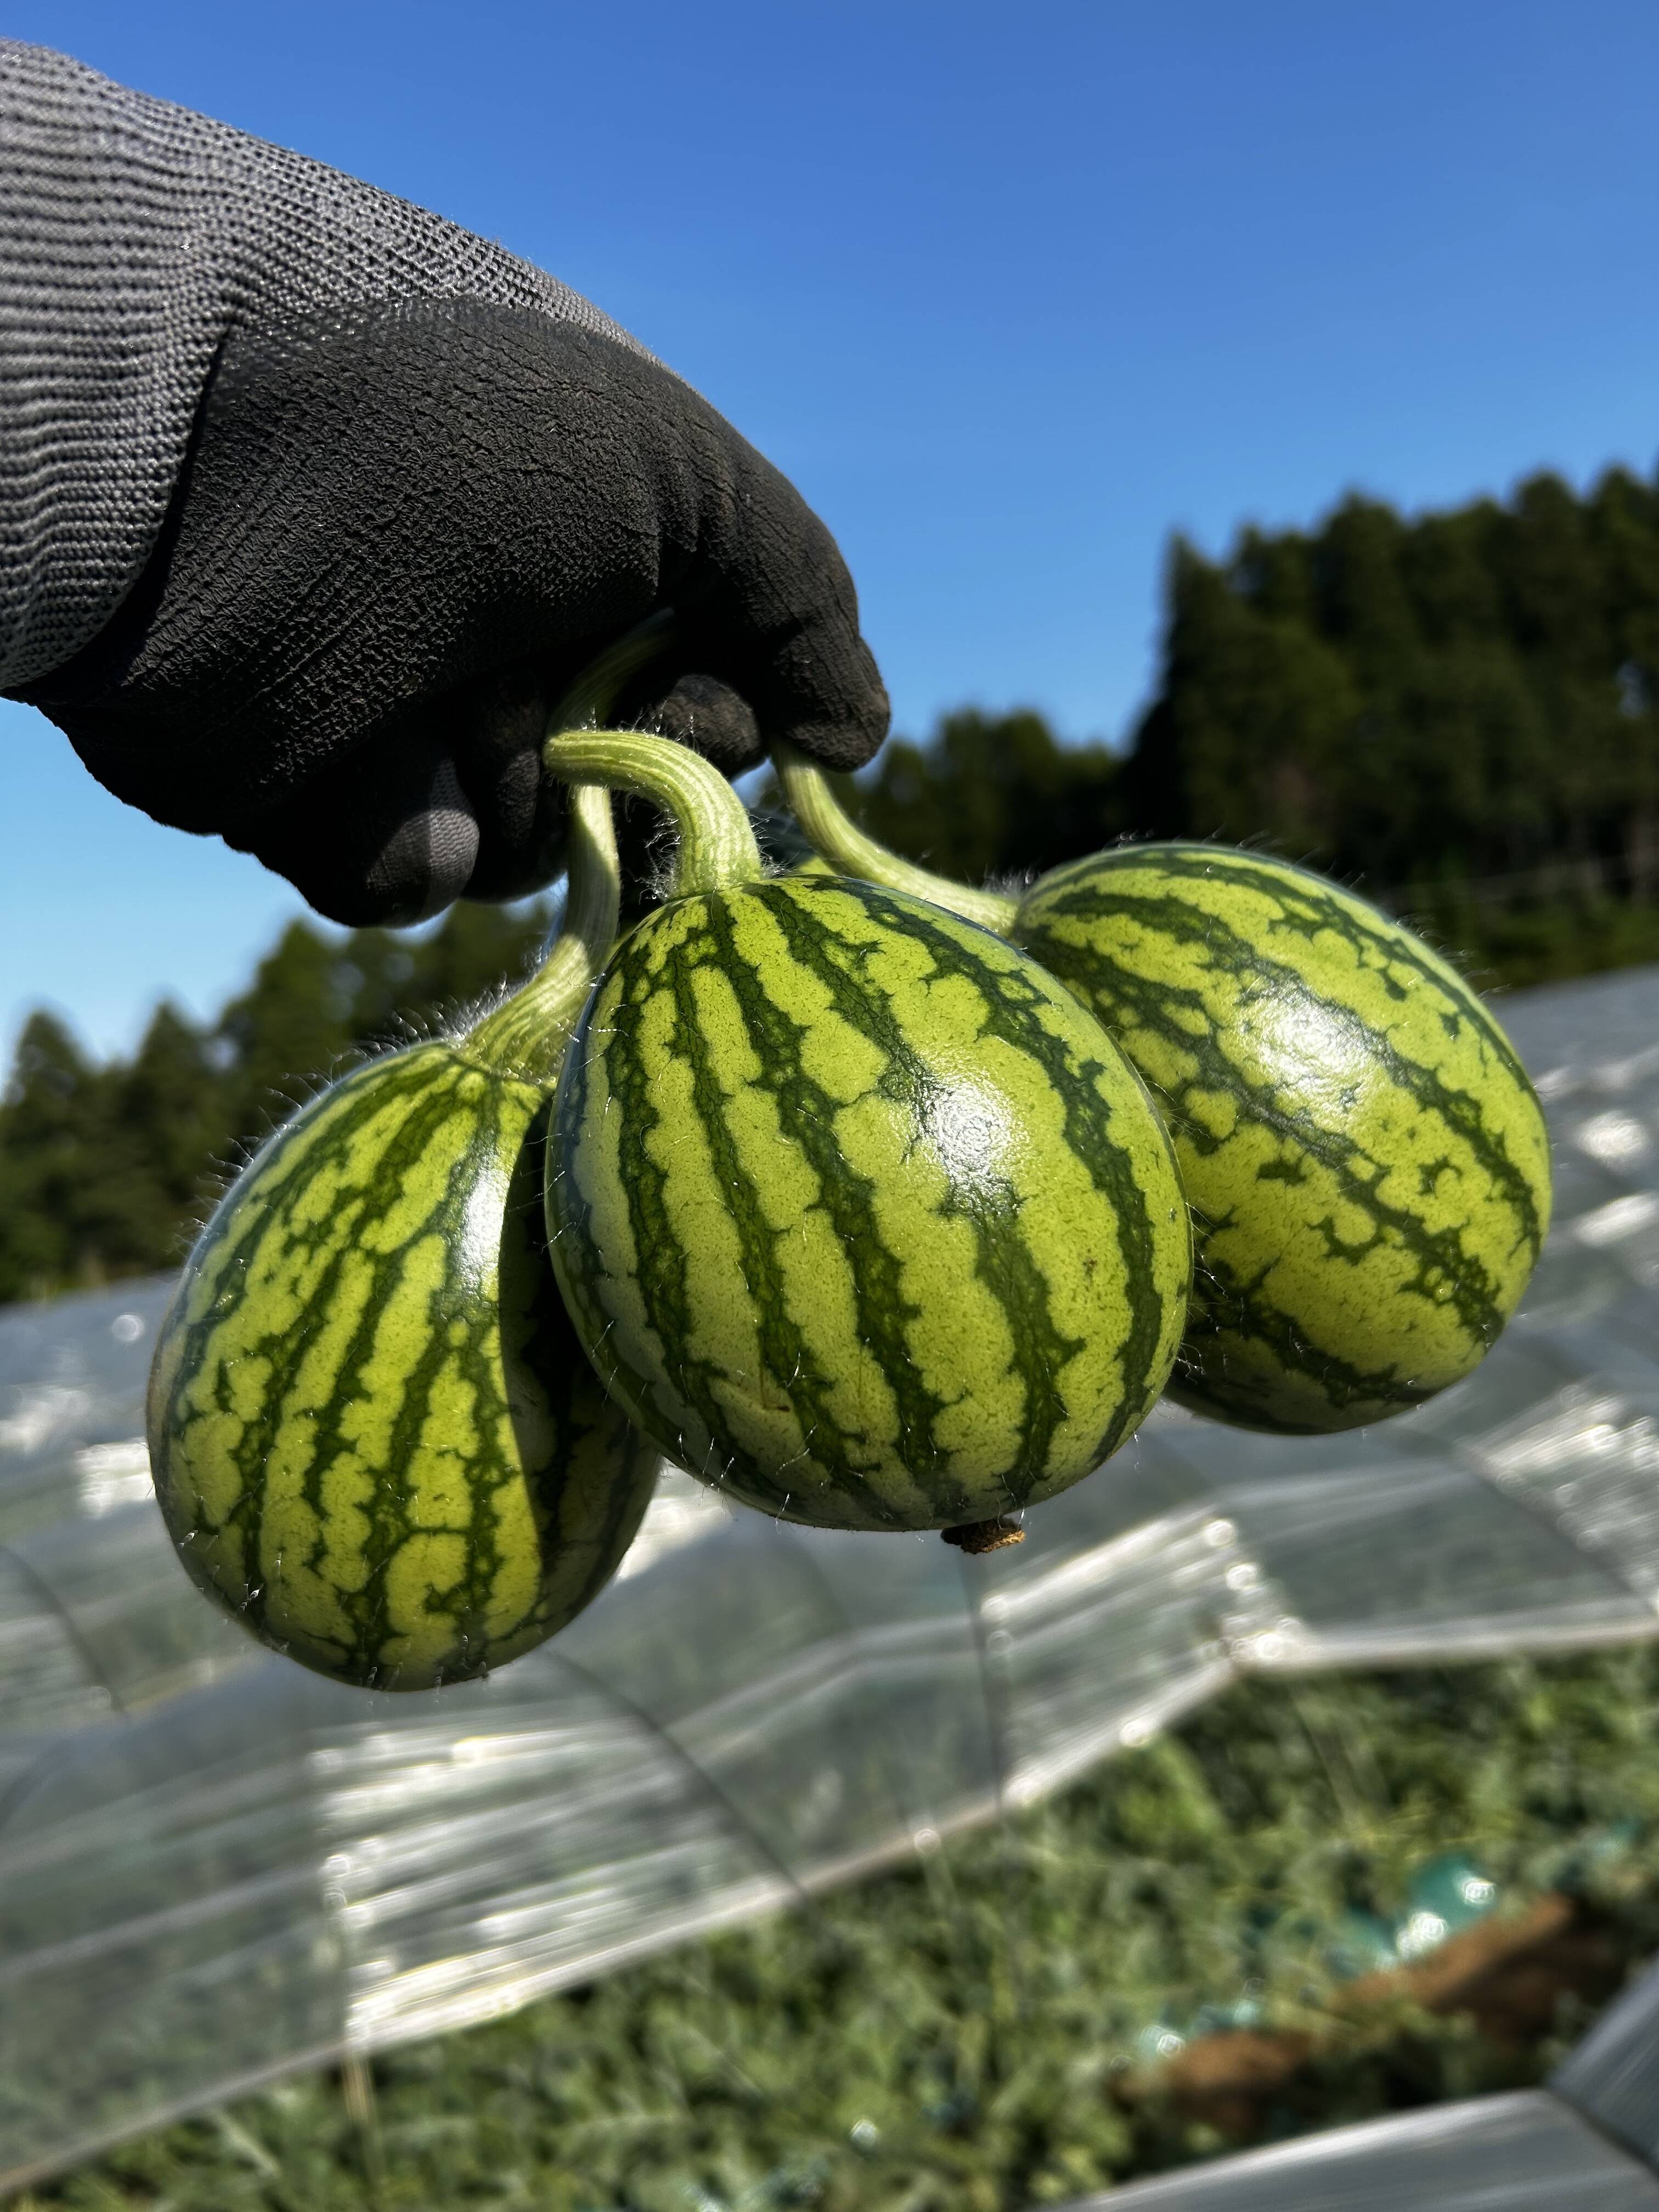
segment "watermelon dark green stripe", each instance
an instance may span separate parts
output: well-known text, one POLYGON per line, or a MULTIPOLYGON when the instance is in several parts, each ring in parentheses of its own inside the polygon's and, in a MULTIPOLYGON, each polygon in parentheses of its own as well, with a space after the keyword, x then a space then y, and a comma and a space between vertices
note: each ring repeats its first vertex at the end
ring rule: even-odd
MULTIPOLYGON (((834 1128, 839 1101, 805 1070, 802 1051, 811 1031, 777 1004, 740 948, 728 903, 711 903, 701 950, 677 946, 667 964, 681 1020, 678 1034, 695 1074, 694 1096, 716 1175, 726 1188, 757 1324, 761 1359, 788 1397, 798 1424, 833 1483, 872 1526, 903 1525, 859 1467, 860 1431, 836 1415, 833 1371, 816 1351, 810 1328, 789 1305, 773 1231, 763 1215, 761 1187, 747 1168, 725 1116, 725 1099, 714 1076, 709 1042, 690 999, 690 964, 713 959, 732 993, 746 1036, 758 1056, 757 1083, 777 1103, 781 1127, 791 1132, 816 1179, 817 1198, 842 1245, 864 1255, 851 1283, 859 1339, 872 1355, 891 1391, 896 1419, 896 1448, 911 1477, 932 1492, 948 1477, 934 1426, 945 1402, 929 1389, 908 1355, 904 1329, 917 1310, 903 1297, 898 1257, 882 1243, 875 1206, 877 1183, 842 1159, 834 1128)), ((867 1003, 868 1029, 887 1060, 879 1084, 890 1097, 902 1089, 912 1060, 886 1004, 867 1003)), ((831 1002, 844 1019, 848 1011, 838 968, 825 976, 820 932, 789 930, 787 907, 778 916, 795 958, 831 986, 831 1002)), ((750 1485, 774 1510, 787 1511, 793 1485, 750 1455, 744 1469, 750 1485)))
MULTIPOLYGON (((640 1013, 659 988, 672 994, 678 1046, 690 1073, 692 1101, 736 1239, 742 1275, 753 1303, 761 1357, 836 1484, 877 1527, 893 1517, 878 1492, 864 1481, 846 1448, 852 1438, 833 1410, 834 1376, 817 1358, 808 1335, 788 1309, 774 1232, 763 1217, 761 1192, 725 1119, 725 1098, 714 1074, 708 1038, 691 995, 695 971, 718 962, 767 1060, 766 1086, 786 1092, 797 1113, 817 1111, 819 1126, 800 1131, 808 1157, 822 1151, 836 1102, 802 1079, 799 1061, 800 1027, 747 987, 750 980, 732 960, 723 913, 716 906, 701 934, 670 945, 658 970, 632 978, 615 1012, 607 1054, 623 1121, 621 1175, 643 1295, 652 1326, 664 1343, 689 1345, 694 1334, 696 1252, 680 1242, 660 1197, 665 1181, 653 1168, 647 1140, 661 1119, 649 1108, 653 1077, 640 1036, 640 1013)), ((861 1334, 880 1358, 902 1350, 892 1322, 898 1273, 891 1255, 876 1248, 854 1287, 861 1334)), ((724 1426, 718 1362, 687 1352, 676 1363, 679 1386, 712 1437, 724 1426)), ((839 1234, 870 1229, 867 1182, 832 1164, 819 1199, 839 1234)), ((938 1402, 925 1399, 916 1374, 904 1362, 897 1379, 901 1437, 928 1463, 932 1455, 928 1425, 938 1402)), ((790 1486, 775 1482, 767 1463, 749 1453, 743 1462, 748 1486, 775 1511, 786 1509, 790 1486)))
POLYGON ((1355 1425, 1419 1402, 1477 1364, 1514 1309, 1548 1228, 1547 1142, 1536 1097, 1499 1026, 1455 971, 1408 932, 1325 878, 1262 856, 1198 845, 1126 847, 1054 872, 1021 902, 1018 939, 1097 1012, 1145 1076, 1165 1111, 1198 1229, 1194 1315, 1174 1389, 1200 1408, 1287 1431, 1355 1425))
MULTIPOLYGON (((1430 1230, 1411 1204, 1390 1204, 1379 1194, 1389 1170, 1344 1128, 1322 1121, 1316 1109, 1268 1075, 1252 1080, 1245 1045, 1224 1026, 1196 1030, 1184 1016, 1201 1011, 1201 994, 1164 989, 1113 962, 1045 941, 1054 972, 1075 988, 1086 987, 1098 1006, 1109 996, 1114 1018, 1142 1036, 1159 1034, 1167 1049, 1191 1060, 1194 1073, 1169 1101, 1172 1125, 1195 1154, 1215 1158, 1228 1143, 1182 1108, 1194 1094, 1230 1091, 1246 1101, 1256 1123, 1283 1140, 1285 1156, 1257 1171, 1261 1181, 1304 1185, 1310 1160, 1325 1169, 1339 1201, 1357 1208, 1369 1224, 1364 1239, 1346 1243, 1329 1218, 1312 1222, 1332 1259, 1358 1260, 1395 1237, 1419 1264, 1415 1287, 1425 1293, 1443 1285, 1463 1326, 1489 1346, 1503 1322, 1492 1279, 1478 1255, 1467 1253, 1460 1228, 1430 1230)), ((1413 1066, 1391 1047, 1389 1038, 1344 1006, 1321 1010, 1345 1030, 1356 1062, 1364 1055, 1425 1114, 1438 1115, 1460 1138, 1484 1178, 1514 1211, 1517 1234, 1534 1259, 1541 1242, 1534 1194, 1489 1129, 1477 1099, 1452 1091, 1433 1072, 1413 1066)), ((1156 921, 1169 944, 1240 979, 1236 1013, 1247 1018, 1252 999, 1265 995, 1278 1004, 1306 988, 1306 976, 1285 962, 1267 958, 1214 917, 1185 915, 1166 897, 1156 921)), ((1091 923, 1096 941, 1115 922, 1146 920, 1145 902, 1097 892, 1062 903, 1058 912, 1091 923)), ((1434 1166, 1450 1167, 1449 1154, 1434 1166)))
POLYGON ((656 1456, 606 1402, 570 1330, 547 1261, 540 1200, 548 1100, 538 1088, 485 1073, 447 1043, 393 1054, 347 1078, 276 1135, 228 1194, 198 1245, 164 1328, 152 1381, 149 1428, 159 1498, 186 1566, 258 1636, 337 1679, 409 1689, 477 1674, 541 1641, 582 1608, 616 1568, 648 1500, 656 1456))
POLYGON ((683 900, 652 917, 616 954, 572 1046, 559 1096, 549 1200, 560 1281, 602 1375, 671 1455, 767 1511, 826 1525, 889 1528, 952 1526, 1036 1501, 1079 1478, 1134 1427, 1162 1389, 1182 1327, 1189 1258, 1182 1202, 1166 1141, 1139 1083, 1092 1018, 1013 948, 916 901, 833 878, 797 877, 683 900))
MULTIPOLYGON (((1094 1188, 1111 1209, 1130 1319, 1122 1358, 1126 1373, 1145 1379, 1161 1370, 1167 1311, 1160 1287, 1159 1207, 1148 1187, 1144 1152, 1122 1143, 1097 1110, 1090 1083, 1105 1072, 1104 1060, 1086 1057, 1081 1084, 1066 1042, 1041 1022, 1033 1028, 1026 1018, 1043 1002, 1039 973, 1024 967, 994 969, 986 990, 985 1034, 1032 1054, 1062 1103, 1064 1146, 1086 1169, 1094 1188)), ((964 945, 959 926, 919 902, 872 888, 869 902, 873 911, 893 927, 908 929, 927 946, 939 977, 973 980, 988 938, 972 927, 964 945)), ((1063 1340, 1042 1331, 1035 1306, 1027 1304, 1015 1327, 1015 1339, 1034 1399, 1044 1394, 1047 1378, 1068 1348, 1063 1340)), ((1115 1450, 1139 1423, 1139 1389, 1127 1399, 1104 1442, 1103 1453, 1115 1450)))

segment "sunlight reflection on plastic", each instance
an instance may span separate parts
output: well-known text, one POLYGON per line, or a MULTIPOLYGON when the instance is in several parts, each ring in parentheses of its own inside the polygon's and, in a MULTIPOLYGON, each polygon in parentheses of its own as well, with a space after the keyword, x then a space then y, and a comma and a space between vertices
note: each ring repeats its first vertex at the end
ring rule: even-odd
MULTIPOLYGON (((1559 1649, 1659 1635, 1659 1301, 1649 1279, 1659 1217, 1659 975, 1647 973, 1506 1001, 1504 1018, 1550 1099, 1563 1162, 1561 1218, 1521 1316, 1475 1376, 1387 1429, 1304 1440, 1256 1437, 1161 1410, 1108 1468, 1028 1516, 1024 1546, 971 1561, 932 1540, 830 1534, 770 1523, 669 1470, 620 1577, 568 1632, 493 1677, 398 1704, 313 1677, 245 1639, 188 1585, 149 1503, 139 1437, 145 1365, 169 1285, 152 1283, 0 1316, 0 1890, 11 1907, 0 2029, 5 2179, 74 2158, 81 2147, 337 2051, 363 2051, 485 2018, 699 1934, 798 1903, 803 1893, 941 1851, 955 1831, 1025 1805, 1162 1730, 1241 1675, 1559 1649)), ((959 1098, 928 1139, 996 1173, 1007 1133, 993 1101, 959 1098)), ((480 1198, 477 1265, 493 1266, 480 1198)))

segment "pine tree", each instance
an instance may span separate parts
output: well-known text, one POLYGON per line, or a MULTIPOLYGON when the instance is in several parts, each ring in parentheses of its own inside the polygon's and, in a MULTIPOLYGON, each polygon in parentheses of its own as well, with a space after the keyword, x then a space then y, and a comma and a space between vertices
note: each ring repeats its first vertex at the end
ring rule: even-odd
POLYGON ((357 1042, 353 1000, 359 977, 340 950, 304 921, 288 926, 276 947, 258 965, 250 988, 224 1008, 214 1037, 227 1066, 228 1124, 234 1140, 243 1146, 258 1142, 339 1067, 357 1042))
POLYGON ((460 904, 435 929, 416 936, 362 929, 339 941, 301 921, 291 925, 210 1030, 201 1031, 168 1002, 158 1007, 134 1058, 95 1067, 55 1017, 37 1012, 24 1028, 0 1112, 0 1302, 174 1267, 239 1159, 352 1057, 426 1033, 528 970, 548 933, 551 908, 544 902, 510 910, 460 904))
POLYGON ((883 753, 876 775, 866 786, 851 786, 853 802, 872 835, 945 873, 971 882, 1040 872, 1110 842, 1124 828, 1120 793, 1120 763, 1101 744, 1062 747, 1042 717, 1028 709, 995 717, 969 708, 943 717, 927 747, 897 740, 883 753))
POLYGON ((122 1169, 124 1195, 108 1259, 113 1271, 158 1271, 179 1261, 230 1166, 233 1137, 226 1073, 215 1057, 210 1041, 167 1001, 157 1007, 131 1065, 112 1067, 107 1085, 112 1157, 122 1169))
POLYGON ((103 1280, 106 1269, 95 1233, 99 1188, 107 1177, 106 1120, 98 1074, 65 1026, 49 1012, 39 1010, 28 1018, 19 1039, 9 1079, 0 1103, 0 1298, 40 1297, 67 1287, 103 1280))
POLYGON ((1124 779, 1132 830, 1151 836, 1213 836, 1240 843, 1266 835, 1292 854, 1328 852, 1344 811, 1361 695, 1342 656, 1317 633, 1306 603, 1302 611, 1282 611, 1279 591, 1255 592, 1260 552, 1248 548, 1243 575, 1231 574, 1177 540, 1169 571, 1170 613, 1163 691, 1141 726, 1124 779))
POLYGON ((1659 489, 1613 471, 1583 500, 1549 474, 1528 478, 1505 505, 1482 500, 1452 514, 1406 520, 1376 501, 1347 499, 1312 533, 1243 532, 1225 561, 1212 563, 1177 539, 1171 551, 1162 680, 1125 769, 1124 790, 1133 825, 1142 833, 1259 839, 1386 890, 1518 876, 1573 884, 1587 897, 1616 882, 1646 897, 1659 887, 1659 489))
MULTIPOLYGON (((550 903, 542 900, 526 908, 462 902, 452 908, 440 928, 408 944, 409 970, 396 989, 393 1004, 400 1018, 428 1028, 453 1019, 502 988, 522 981, 533 968, 548 939, 554 913, 550 903)), ((360 1003, 356 1015, 362 1032, 365 1011, 360 1003)))

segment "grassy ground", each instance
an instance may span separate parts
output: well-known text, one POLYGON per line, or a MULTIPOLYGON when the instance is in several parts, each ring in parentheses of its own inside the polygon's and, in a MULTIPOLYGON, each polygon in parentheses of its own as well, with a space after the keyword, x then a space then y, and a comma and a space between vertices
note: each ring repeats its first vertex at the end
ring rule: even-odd
POLYGON ((1510 2035, 1416 2008, 1404 1995, 1354 2008, 1342 1981, 1406 1915, 1429 1862, 1459 1852, 1494 1885, 1501 1912, 1563 1887, 1581 1898, 1617 1968, 1659 1948, 1659 1656, 1648 1647, 1570 1660, 1243 1686, 1045 1807, 801 1914, 702 1942, 489 2027, 377 2057, 365 2076, 317 2075, 146 2137, 19 2201, 21 2207, 214 2212, 536 2207, 536 2212, 1003 2212, 1066 2198, 1234 2144, 1146 2077, 1155 2045, 1241 2018, 1320 2039, 1295 2084, 1254 2115, 1268 2135, 1536 2081, 1585 2025, 1589 2006, 1567 1995, 1510 2035))

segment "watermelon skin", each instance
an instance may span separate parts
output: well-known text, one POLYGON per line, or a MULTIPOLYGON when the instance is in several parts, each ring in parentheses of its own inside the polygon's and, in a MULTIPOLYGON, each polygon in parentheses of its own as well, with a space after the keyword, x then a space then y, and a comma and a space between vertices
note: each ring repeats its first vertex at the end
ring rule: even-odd
POLYGON ((1469 1371, 1488 1351, 1520 1299, 1549 1225, 1550 1177, 1547 1132, 1536 1094, 1498 1025, 1465 981, 1409 931, 1332 882, 1292 865, 1218 846, 1168 842, 1118 848, 1053 872, 1022 900, 1014 936, 1097 1015, 1137 1066, 1165 1115, 1194 1216, 1196 1267, 1191 1322, 1170 1394, 1194 1409, 1245 1426, 1286 1433, 1324 1432, 1370 1423, 1414 1407, 1469 1371))
POLYGON ((547 1261, 541 1199, 548 1092, 471 1065, 460 1047, 430 1042, 393 1054, 350 1074, 275 1134, 225 1197, 195 1248, 160 1335, 149 1393, 149 1431, 157 1495, 173 1541, 192 1579, 261 1641, 335 1680, 380 1689, 416 1690, 481 1674, 546 1639, 595 1596, 618 1565, 649 1501, 658 1456, 606 1401, 565 1317, 547 1261))
POLYGON ((560 1287, 606 1386, 672 1459, 743 1502, 787 1520, 842 1528, 918 1530, 977 1522, 1047 1498, 1085 1475, 1132 1433, 1162 1390, 1183 1329, 1191 1264, 1187 1211, 1166 1137, 1141 1085, 1097 1023, 1040 968, 1004 941, 918 900, 832 875, 794 875, 678 900, 652 915, 614 954, 573 1038, 560 1082, 549 1155, 549 1223, 560 1287))

